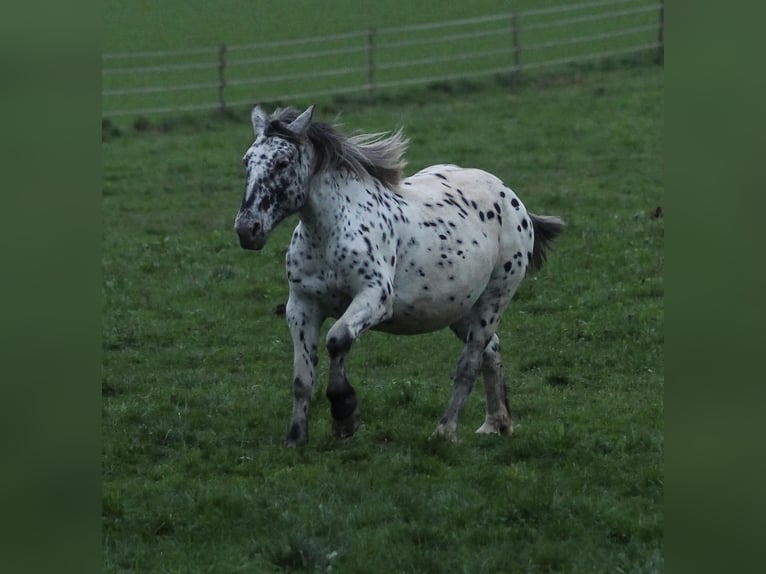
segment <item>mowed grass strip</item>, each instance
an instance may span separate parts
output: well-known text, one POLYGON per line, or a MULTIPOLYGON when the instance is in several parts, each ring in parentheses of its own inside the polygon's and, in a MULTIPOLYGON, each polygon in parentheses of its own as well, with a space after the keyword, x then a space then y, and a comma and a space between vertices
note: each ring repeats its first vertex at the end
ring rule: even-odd
POLYGON ((403 126, 410 139, 408 174, 439 161, 484 168, 503 178, 535 213, 562 215, 570 225, 541 272, 525 281, 501 324, 500 334, 517 430, 509 439, 472 434, 483 419, 483 389, 478 383, 462 415, 458 444, 427 440, 447 404, 460 344, 448 331, 408 338, 367 332, 352 349, 347 370, 360 398, 364 426, 350 441, 332 439, 324 391, 328 362, 322 353, 308 447, 290 451, 282 446, 290 414, 292 346, 280 308, 288 296, 283 261, 294 218, 277 229, 262 253, 242 252, 231 227, 245 185, 239 162, 253 135, 246 114, 231 120, 199 118, 116 135, 103 144, 104 204, 103 281, 103 558, 106 572, 240 572, 322 571, 345 572, 584 572, 655 571, 663 569, 663 247, 664 243, 662 139, 663 71, 650 65, 605 70, 573 70, 539 82, 510 86, 498 81, 425 89, 374 106, 348 100, 316 113, 329 120, 340 110, 346 128, 372 132, 403 126))

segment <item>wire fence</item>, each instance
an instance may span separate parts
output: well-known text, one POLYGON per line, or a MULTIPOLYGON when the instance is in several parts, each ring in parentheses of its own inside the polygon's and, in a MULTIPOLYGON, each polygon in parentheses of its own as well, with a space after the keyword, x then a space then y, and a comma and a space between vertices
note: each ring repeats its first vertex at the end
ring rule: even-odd
POLYGON ((384 90, 500 74, 522 74, 536 69, 647 52, 654 52, 657 63, 664 63, 664 0, 603 0, 469 18, 366 30, 322 36, 248 44, 174 50, 109 53, 102 54, 102 117, 107 117, 235 108, 259 103, 302 100, 365 92, 371 99, 384 90))

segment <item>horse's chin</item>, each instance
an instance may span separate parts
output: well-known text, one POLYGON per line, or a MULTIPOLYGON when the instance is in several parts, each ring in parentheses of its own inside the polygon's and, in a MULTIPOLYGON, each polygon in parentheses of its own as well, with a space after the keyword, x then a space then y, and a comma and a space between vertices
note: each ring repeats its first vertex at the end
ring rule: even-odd
POLYGON ((259 251, 263 248, 266 242, 266 236, 252 236, 238 235, 239 239, 241 248, 246 250, 259 251))

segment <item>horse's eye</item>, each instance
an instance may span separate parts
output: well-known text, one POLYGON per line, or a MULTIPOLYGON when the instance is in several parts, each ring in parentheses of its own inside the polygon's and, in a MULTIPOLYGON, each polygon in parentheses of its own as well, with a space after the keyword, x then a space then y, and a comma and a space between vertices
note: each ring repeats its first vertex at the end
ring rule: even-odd
POLYGON ((286 169, 289 165, 289 161, 282 159, 284 160, 278 160, 275 164, 275 169, 278 170, 282 170, 286 169))

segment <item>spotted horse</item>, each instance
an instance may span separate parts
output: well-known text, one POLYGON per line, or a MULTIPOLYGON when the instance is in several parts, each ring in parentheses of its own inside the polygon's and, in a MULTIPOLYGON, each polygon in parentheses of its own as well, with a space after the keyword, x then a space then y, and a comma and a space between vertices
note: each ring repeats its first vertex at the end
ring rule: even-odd
POLYGON ((247 184, 234 226, 242 248, 260 251, 274 227, 292 213, 300 215, 285 259, 290 292, 285 312, 294 347, 293 401, 292 418, 286 440, 291 447, 309 441, 309 411, 315 383, 320 328, 325 318, 336 318, 325 339, 331 362, 326 395, 330 402, 333 434, 349 438, 361 426, 356 392, 347 379, 344 363, 354 341, 369 328, 397 334, 425 333, 448 327, 465 343, 455 371, 452 396, 433 434, 455 439, 459 415, 480 372, 486 389, 486 418, 477 433, 509 434, 514 429, 502 369, 497 325, 526 273, 541 268, 552 241, 565 229, 561 217, 530 214, 516 194, 499 179, 486 171, 436 164, 404 179, 406 141, 401 129, 391 134, 345 135, 335 125, 313 121, 314 105, 300 113, 293 108, 278 109, 269 115, 257 105, 250 116, 256 138, 243 157, 247 184))

